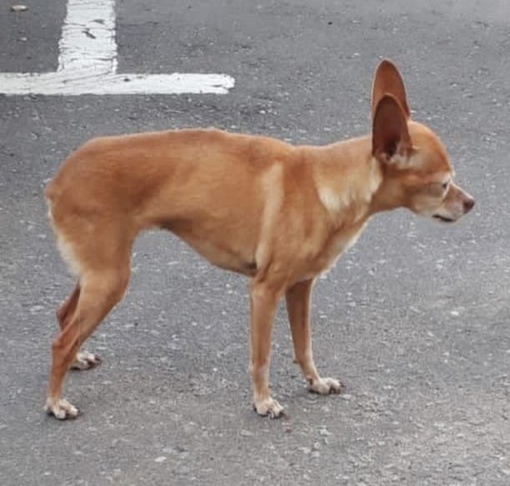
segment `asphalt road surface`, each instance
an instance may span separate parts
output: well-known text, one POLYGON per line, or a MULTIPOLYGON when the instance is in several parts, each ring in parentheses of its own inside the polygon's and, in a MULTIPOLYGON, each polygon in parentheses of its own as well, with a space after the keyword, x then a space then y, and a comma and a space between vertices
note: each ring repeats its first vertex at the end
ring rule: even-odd
MULTIPOLYGON (((510 485, 510 157, 510 9, 507 0, 365 0, 155 1, 116 0, 117 72, 142 74, 215 73, 233 76, 236 86, 226 94, 25 96, 0 96, 0 482, 3 486, 54 485, 299 485, 510 485), (61 423, 43 414, 52 340, 58 334, 54 310, 70 291, 73 282, 56 251, 41 190, 65 157, 87 139, 97 135, 171 128, 214 126, 240 132, 267 134, 297 143, 323 144, 369 132, 369 92, 374 68, 383 56, 395 60, 406 78, 413 116, 436 130, 447 144, 460 184, 477 198, 475 210, 458 225, 445 227, 400 211, 376 217, 356 245, 314 289, 314 356, 323 375, 341 378, 348 386, 344 395, 321 397, 309 394, 293 360, 285 309, 281 306, 275 327, 271 376, 273 393, 288 410, 288 420, 261 419, 250 409, 251 388, 248 370, 248 304, 246 279, 213 268, 170 234, 148 233, 136 243, 132 278, 129 294, 88 343, 105 361, 93 371, 69 373, 65 395, 84 412, 78 420, 61 423)), ((12 12, 8 1, 0 6, 0 72, 55 72, 59 62, 59 41, 66 12, 66 1, 26 1, 26 12, 12 12)))

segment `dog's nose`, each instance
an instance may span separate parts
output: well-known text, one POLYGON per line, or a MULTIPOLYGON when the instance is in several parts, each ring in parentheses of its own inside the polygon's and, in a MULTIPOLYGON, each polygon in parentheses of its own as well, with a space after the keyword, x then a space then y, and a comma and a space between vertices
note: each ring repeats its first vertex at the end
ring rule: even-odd
POLYGON ((473 208, 475 204, 475 200, 473 198, 469 198, 463 201, 465 202, 463 204, 464 208, 464 212, 466 213, 470 212, 473 208))

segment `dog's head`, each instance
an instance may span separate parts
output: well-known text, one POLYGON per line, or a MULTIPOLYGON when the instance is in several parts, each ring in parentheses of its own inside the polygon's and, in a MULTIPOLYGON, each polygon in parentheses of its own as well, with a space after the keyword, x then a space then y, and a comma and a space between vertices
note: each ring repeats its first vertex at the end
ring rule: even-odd
POLYGON ((444 222, 453 222, 469 212, 474 206, 474 199, 453 182, 454 172, 449 161, 447 151, 438 136, 424 125, 411 120, 404 83, 398 69, 387 59, 379 64, 375 74, 372 91, 372 155, 380 163, 383 179, 375 200, 378 209, 390 209, 400 207, 405 207, 418 214, 434 218, 444 222))

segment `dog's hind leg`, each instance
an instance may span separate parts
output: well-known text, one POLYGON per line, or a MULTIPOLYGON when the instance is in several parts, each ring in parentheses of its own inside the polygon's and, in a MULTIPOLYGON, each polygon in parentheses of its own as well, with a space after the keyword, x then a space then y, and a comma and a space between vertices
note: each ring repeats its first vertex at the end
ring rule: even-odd
POLYGON ((76 361, 80 347, 112 309, 122 298, 129 282, 131 241, 125 238, 120 238, 116 231, 102 233, 104 238, 96 238, 93 245, 80 245, 80 242, 75 245, 75 252, 80 264, 81 271, 78 284, 71 295, 58 312, 61 330, 52 347, 52 363, 48 395, 45 410, 59 419, 73 418, 78 415, 78 410, 61 396, 64 381, 67 371, 76 361))
MULTIPOLYGON (((78 280, 73 291, 66 301, 60 306, 57 312, 57 316, 61 331, 64 331, 75 311, 79 298, 81 290, 80 284, 78 280)), ((95 354, 81 350, 77 352, 75 359, 71 365, 71 369, 82 370, 89 369, 99 364, 101 360, 99 356, 95 354)))
POLYGON ((74 290, 71 294, 66 300, 59 308, 56 313, 59 323, 61 330, 62 330, 66 327, 70 317, 75 311, 79 296, 80 292, 80 285, 78 280, 75 286, 74 290))

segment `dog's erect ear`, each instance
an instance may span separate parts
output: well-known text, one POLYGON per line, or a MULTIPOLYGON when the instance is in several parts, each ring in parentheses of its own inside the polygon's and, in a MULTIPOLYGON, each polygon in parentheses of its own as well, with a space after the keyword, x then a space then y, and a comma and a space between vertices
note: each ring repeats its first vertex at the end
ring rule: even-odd
POLYGON ((375 73, 372 88, 372 119, 374 119, 376 109, 380 101, 384 95, 389 94, 395 97, 395 98, 400 104, 407 120, 410 118, 410 110, 408 105, 404 81, 397 68, 390 60, 383 60, 378 66, 375 73))
POLYGON ((407 118, 399 102, 391 95, 386 94, 380 99, 376 107, 373 119, 372 138, 372 155, 382 162, 386 163, 390 163, 392 158, 396 155, 404 157, 409 156, 412 148, 412 144, 409 133, 407 123, 407 118))

